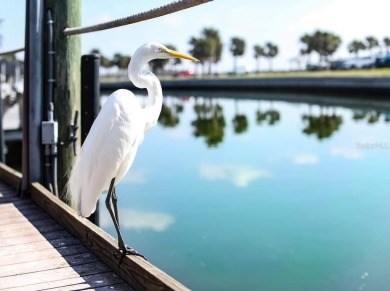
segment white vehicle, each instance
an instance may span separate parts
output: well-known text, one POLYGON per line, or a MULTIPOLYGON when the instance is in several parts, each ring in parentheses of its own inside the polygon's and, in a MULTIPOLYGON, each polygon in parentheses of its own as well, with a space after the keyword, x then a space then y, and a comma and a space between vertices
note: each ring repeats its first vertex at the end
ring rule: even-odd
POLYGON ((371 68, 375 67, 376 57, 365 57, 361 58, 355 58, 346 60, 342 63, 341 68, 344 69, 354 69, 371 68))

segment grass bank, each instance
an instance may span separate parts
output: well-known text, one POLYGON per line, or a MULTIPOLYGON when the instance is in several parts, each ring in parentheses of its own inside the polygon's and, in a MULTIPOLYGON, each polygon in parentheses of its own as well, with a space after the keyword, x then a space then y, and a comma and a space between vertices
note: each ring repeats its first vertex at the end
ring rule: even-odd
MULTIPOLYGON (((331 71, 291 71, 267 72, 253 73, 232 75, 228 74, 218 74, 199 76, 193 78, 202 79, 228 79, 251 78, 294 78, 311 77, 315 78, 324 77, 333 77, 337 78, 348 77, 390 77, 390 68, 381 68, 379 69, 349 70, 331 71)), ((115 82, 119 82, 128 81, 128 77, 126 75, 122 76, 109 76, 105 75, 100 77, 100 81, 106 83, 115 82)), ((162 75, 158 77, 162 80, 166 80, 183 79, 185 78, 176 78, 162 75)))

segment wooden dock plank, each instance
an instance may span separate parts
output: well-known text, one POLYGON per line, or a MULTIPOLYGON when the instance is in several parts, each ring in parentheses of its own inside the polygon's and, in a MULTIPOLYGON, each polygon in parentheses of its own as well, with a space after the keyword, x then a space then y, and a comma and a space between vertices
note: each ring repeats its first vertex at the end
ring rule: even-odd
POLYGON ((18 236, 31 234, 36 233, 47 233, 55 231, 63 230, 63 227, 57 224, 42 226, 37 229, 31 227, 31 224, 25 224, 23 228, 19 228, 18 231, 14 231, 10 232, 9 230, 0 231, 0 238, 14 237, 18 237, 18 236))
POLYGON ((113 270, 123 278, 135 289, 145 290, 187 290, 189 289, 147 261, 140 257, 136 256, 125 256, 121 261, 121 255, 117 249, 117 243, 114 238, 109 235, 86 219, 78 216, 72 208, 56 198, 41 185, 33 182, 31 196, 32 200, 69 231, 78 238, 104 262, 113 270))
POLYGON ((83 245, 75 245, 71 247, 66 247, 55 249, 53 248, 41 250, 37 250, 33 252, 25 253, 19 253, 6 256, 2 257, 0 261, 0 266, 10 266, 14 264, 36 261, 53 258, 64 256, 66 256, 88 252, 87 248, 83 245))
POLYGON ((31 184, 32 194, 31 199, 21 199, 15 195, 21 176, 0 163, 0 218, 0 290, 131 290, 188 290, 187 288, 151 264, 140 257, 125 256, 121 262, 121 256, 117 249, 117 242, 109 235, 85 219, 77 216, 74 211, 39 184, 31 184), (7 181, 10 185, 5 184, 2 180, 7 181))
POLYGON ((39 232, 31 233, 26 235, 22 233, 18 236, 3 238, 0 241, 0 247, 11 246, 23 244, 27 244, 35 242, 65 238, 67 238, 71 236, 68 232, 64 230, 59 230, 61 231, 54 231, 49 233, 44 236, 40 233, 39 232))
POLYGON ((9 185, 15 188, 16 188, 20 185, 22 176, 21 173, 2 163, 0 163, 0 174, 1 180, 5 182, 9 185))
POLYGON ((69 267, 60 268, 49 270, 33 273, 29 273, 12 276, 4 277, 0 277, 0 290, 6 290, 10 288, 22 287, 39 284, 41 283, 55 281, 68 278, 76 278, 84 276, 109 272, 110 270, 104 263, 100 262, 95 263, 91 264, 80 265, 72 267, 68 266, 69 267))
POLYGON ((52 248, 68 246, 80 244, 79 240, 73 237, 69 237, 65 238, 51 241, 41 241, 25 244, 6 246, 0 247, 0 256, 13 255, 11 254, 24 253, 39 250, 48 249, 52 248))
POLYGON ((26 262, 22 263, 5 266, 0 266, 0 277, 12 276, 29 273, 43 271, 60 268, 64 268, 70 266, 74 266, 84 264, 88 264, 97 262, 101 261, 97 257, 90 252, 83 253, 64 257, 50 258, 42 260, 26 262))
POLYGON ((81 277, 72 278, 53 281, 41 283, 33 285, 13 288, 8 289, 13 291, 46 290, 86 290, 92 288, 95 290, 104 290, 99 288, 105 288, 105 290, 130 290, 128 291, 134 290, 126 283, 119 276, 112 272, 103 273, 94 275, 89 275, 81 277))

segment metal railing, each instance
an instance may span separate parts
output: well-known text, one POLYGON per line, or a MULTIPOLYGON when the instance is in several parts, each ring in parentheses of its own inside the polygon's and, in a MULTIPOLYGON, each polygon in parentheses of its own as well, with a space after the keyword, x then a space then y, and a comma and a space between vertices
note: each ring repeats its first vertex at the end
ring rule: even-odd
POLYGON ((99 31, 113 28, 135 23, 159 17, 202 4, 213 0, 182 0, 180 1, 176 1, 166 5, 144 12, 126 17, 103 23, 95 25, 83 27, 68 28, 64 29, 65 36, 67 36, 86 33, 99 31))

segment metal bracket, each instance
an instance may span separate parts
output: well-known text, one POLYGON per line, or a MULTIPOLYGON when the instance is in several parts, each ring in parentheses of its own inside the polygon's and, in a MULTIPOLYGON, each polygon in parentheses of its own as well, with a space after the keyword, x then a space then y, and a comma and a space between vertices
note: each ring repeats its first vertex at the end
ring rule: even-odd
POLYGON ((78 120, 78 113, 79 113, 76 109, 75 113, 74 120, 72 124, 70 124, 69 133, 69 141, 73 143, 73 151, 75 156, 77 156, 77 132, 78 128, 79 128, 77 124, 78 120))

